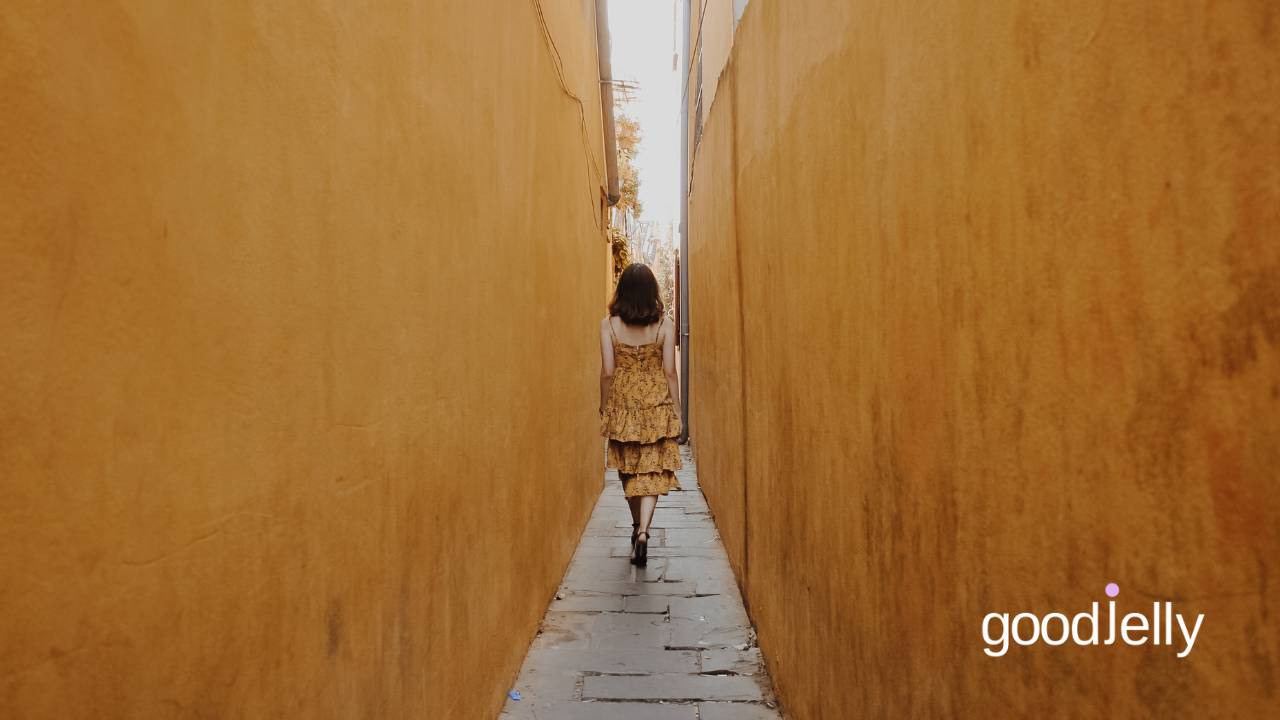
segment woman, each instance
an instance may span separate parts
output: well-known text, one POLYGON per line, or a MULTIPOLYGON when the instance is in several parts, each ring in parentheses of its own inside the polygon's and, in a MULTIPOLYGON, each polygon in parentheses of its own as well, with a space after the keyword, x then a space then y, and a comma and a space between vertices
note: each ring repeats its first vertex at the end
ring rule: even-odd
POLYGON ((675 368, 675 332, 671 322, 665 320, 657 282, 651 270, 643 264, 630 264, 621 274, 607 317, 602 320, 600 336, 602 357, 601 400, 602 433, 608 440, 607 467, 618 470, 633 519, 631 564, 646 566, 649 530, 658 495, 681 489, 673 471, 682 467, 676 439, 681 433, 678 380, 675 368))

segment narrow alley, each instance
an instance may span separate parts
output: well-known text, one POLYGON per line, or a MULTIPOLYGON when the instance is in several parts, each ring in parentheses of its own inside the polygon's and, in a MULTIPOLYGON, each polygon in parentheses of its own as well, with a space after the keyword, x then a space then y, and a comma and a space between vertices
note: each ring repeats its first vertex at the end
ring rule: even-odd
POLYGON ((1280 0, 853 0, 395 0, 368 2, 21 1, 0 3, 0 712, 0 720, 820 720, 1267 718, 1280 706, 1280 4, 1280 0), (653 513, 646 568, 631 565, 631 516, 621 477, 638 512, 653 513))
POLYGON ((647 568, 636 568, 628 562, 631 522, 616 473, 607 472, 603 490, 562 583, 541 624, 517 680, 502 717, 525 720, 755 720, 781 718, 773 698, 772 687, 723 546, 697 480, 695 461, 684 449, 685 468, 677 473, 683 489, 660 499, 653 523, 654 537, 647 568))

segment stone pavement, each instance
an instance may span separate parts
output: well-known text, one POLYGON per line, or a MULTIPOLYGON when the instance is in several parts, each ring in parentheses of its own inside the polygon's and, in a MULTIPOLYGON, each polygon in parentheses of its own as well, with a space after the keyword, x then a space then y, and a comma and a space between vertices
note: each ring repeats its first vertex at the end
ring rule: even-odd
POLYGON ((532 644, 513 689, 521 692, 522 700, 507 699, 501 719, 520 720, 759 720, 782 718, 723 546, 699 487, 693 460, 683 448, 685 468, 677 473, 683 490, 660 498, 653 522, 647 568, 637 568, 628 563, 631 520, 616 474, 611 472, 572 562, 532 644))

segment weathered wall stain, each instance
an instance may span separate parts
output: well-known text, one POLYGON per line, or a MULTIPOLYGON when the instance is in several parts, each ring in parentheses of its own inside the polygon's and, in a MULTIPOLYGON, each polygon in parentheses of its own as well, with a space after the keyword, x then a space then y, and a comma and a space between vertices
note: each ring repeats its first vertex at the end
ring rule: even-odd
POLYGON ((0 7, 0 462, 0 711, 4 718, 480 717, 495 716, 597 494, 602 463, 596 439, 594 334, 608 273, 600 206, 603 165, 593 3, 515 3, 157 3, 16 2, 0 7))
POLYGON ((1280 346, 1280 268, 1270 268, 1250 274, 1240 285, 1242 290, 1236 300, 1222 315, 1221 322, 1225 330, 1222 342, 1222 364, 1224 372, 1229 375, 1235 375, 1257 361, 1259 356, 1257 344, 1264 341, 1270 347, 1280 346))
POLYGON ((693 162, 691 202, 692 434, 708 494, 786 708, 794 717, 1202 717, 1264 714, 1277 703, 1276 561, 1280 554, 1280 328, 1280 131, 1280 49, 1272 43, 1275 3, 1247 0, 1206 4, 949 2, 919 9, 894 3, 754 0, 739 27, 693 162), (1028 647, 997 660, 982 655, 981 619, 987 611, 1075 611, 1098 599, 1108 581, 1120 583, 1122 609, 1170 598, 1207 615, 1201 637, 1186 660, 1149 648, 1028 647))

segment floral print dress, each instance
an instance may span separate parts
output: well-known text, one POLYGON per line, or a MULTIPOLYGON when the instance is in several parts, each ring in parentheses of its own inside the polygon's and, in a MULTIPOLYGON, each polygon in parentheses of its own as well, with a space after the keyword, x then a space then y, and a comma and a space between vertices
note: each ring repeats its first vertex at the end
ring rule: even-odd
POLYGON ((673 471, 682 467, 677 441, 682 429, 680 419, 669 391, 664 371, 660 323, 656 341, 642 345, 627 345, 618 340, 609 320, 615 365, 614 376, 602 418, 602 435, 608 439, 607 467, 618 471, 623 482, 625 497, 666 494, 681 487, 673 471))

